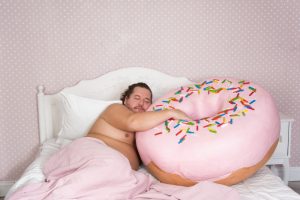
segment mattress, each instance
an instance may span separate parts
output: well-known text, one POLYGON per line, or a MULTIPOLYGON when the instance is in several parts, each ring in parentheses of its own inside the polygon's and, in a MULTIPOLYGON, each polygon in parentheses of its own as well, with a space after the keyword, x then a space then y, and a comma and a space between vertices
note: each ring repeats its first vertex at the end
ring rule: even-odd
MULTIPOLYGON (((256 174, 244 181, 236 185, 232 186, 234 188, 238 191, 242 200, 300 200, 300 196, 290 188, 284 184, 282 180, 278 176, 274 175, 268 167, 262 167, 256 174)), ((45 142, 42 146, 39 154, 36 158, 27 168, 24 172, 20 179, 11 187, 6 196, 6 200, 14 191, 28 183, 44 181, 45 178, 42 172, 43 165, 45 162, 52 154, 60 149, 67 144, 71 142, 71 140, 63 139, 50 139, 45 142)), ((145 173, 145 169, 141 168, 140 170, 143 170, 145 173)))

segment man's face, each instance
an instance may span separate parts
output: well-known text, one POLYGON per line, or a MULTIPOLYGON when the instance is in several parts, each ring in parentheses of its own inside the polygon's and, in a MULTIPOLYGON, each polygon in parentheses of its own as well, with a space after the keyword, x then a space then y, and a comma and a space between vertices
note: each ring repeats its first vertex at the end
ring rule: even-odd
POLYGON ((131 95, 125 99, 124 104, 124 105, 132 111, 135 112, 144 112, 150 107, 151 103, 151 94, 149 90, 145 88, 139 87, 135 87, 131 95))

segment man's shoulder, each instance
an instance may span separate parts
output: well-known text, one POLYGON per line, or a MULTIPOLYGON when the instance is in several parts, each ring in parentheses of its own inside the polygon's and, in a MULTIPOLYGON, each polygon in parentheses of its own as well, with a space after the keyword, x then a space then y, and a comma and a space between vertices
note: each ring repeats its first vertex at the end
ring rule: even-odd
POLYGON ((112 103, 114 104, 109 105, 104 111, 101 115, 101 118, 110 117, 108 116, 112 116, 114 115, 115 117, 116 113, 118 115, 124 116, 122 115, 130 114, 131 112, 125 105, 117 103, 112 103))
POLYGON ((107 108, 121 108, 125 107, 125 108, 127 107, 120 103, 114 103, 110 104, 107 108))
POLYGON ((119 103, 114 103, 110 105, 106 108, 106 111, 120 111, 124 110, 124 111, 129 109, 124 105, 119 103))

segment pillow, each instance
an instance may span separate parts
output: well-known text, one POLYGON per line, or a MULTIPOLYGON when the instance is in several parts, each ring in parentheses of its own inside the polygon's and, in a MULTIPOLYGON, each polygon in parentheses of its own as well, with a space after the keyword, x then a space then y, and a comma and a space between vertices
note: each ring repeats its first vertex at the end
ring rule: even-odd
POLYGON ((63 104, 62 113, 62 126, 58 134, 59 137, 67 139, 75 139, 81 137, 86 136, 88 132, 100 114, 110 105, 114 103, 121 103, 121 101, 108 101, 92 99, 87 98, 61 92, 60 95, 62 99, 62 106, 63 104))
POLYGON ((244 180, 252 175, 267 162, 276 148, 280 132, 280 121, 276 105, 272 97, 268 92, 258 85, 249 81, 221 77, 206 80, 201 83, 195 83, 186 85, 169 92, 153 103, 147 110, 180 109, 193 119, 188 121, 184 120, 168 120, 146 131, 136 133, 136 142, 139 154, 144 164, 151 173, 162 182, 170 184, 190 186, 202 181, 214 181, 226 185, 232 185, 244 180))

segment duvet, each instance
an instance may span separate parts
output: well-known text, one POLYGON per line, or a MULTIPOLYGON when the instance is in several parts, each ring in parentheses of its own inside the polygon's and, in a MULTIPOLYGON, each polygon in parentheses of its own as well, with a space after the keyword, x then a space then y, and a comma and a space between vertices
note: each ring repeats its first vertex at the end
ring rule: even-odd
POLYGON ((201 182, 191 187, 176 186, 161 183, 154 179, 149 175, 140 171, 133 171, 130 166, 129 161, 119 152, 109 147, 103 142, 97 139, 85 137, 74 141, 50 157, 43 167, 43 172, 46 178, 43 182, 26 184, 10 195, 9 200, 19 199, 20 200, 39 200, 43 199, 52 200, 64 199, 93 200, 99 199, 102 200, 123 200, 127 199, 138 200, 154 199, 165 200, 195 200, 207 199, 214 200, 224 200, 228 199, 233 200, 239 199, 239 193, 233 188, 209 182, 201 182))

